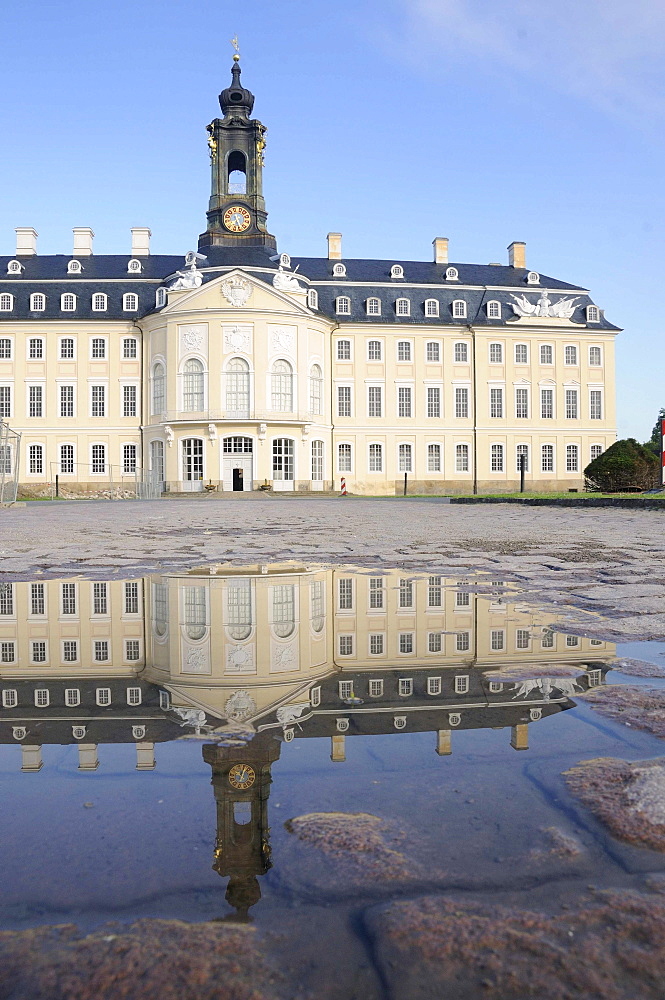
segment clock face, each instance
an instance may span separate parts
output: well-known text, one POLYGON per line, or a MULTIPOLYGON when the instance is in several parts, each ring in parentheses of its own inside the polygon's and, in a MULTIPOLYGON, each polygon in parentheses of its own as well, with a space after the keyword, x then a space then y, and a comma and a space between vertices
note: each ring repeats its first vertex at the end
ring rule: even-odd
POLYGON ((249 788, 253 785, 256 776, 253 768, 247 764, 238 763, 231 768, 228 774, 228 779, 231 786, 237 789, 244 790, 249 788))
POLYGON ((235 205, 229 207, 225 212, 223 217, 224 225, 229 231, 238 233, 243 232, 248 229, 251 223, 251 217, 249 211, 243 206, 235 205))

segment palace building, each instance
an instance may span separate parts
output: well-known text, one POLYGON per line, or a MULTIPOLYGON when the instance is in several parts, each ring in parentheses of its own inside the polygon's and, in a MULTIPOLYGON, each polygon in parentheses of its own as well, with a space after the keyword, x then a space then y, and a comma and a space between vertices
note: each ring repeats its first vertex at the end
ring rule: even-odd
POLYGON ((149 480, 157 491, 239 490, 314 491, 339 489, 342 476, 350 492, 387 495, 407 489, 419 493, 501 492, 515 489, 524 463, 527 488, 537 490, 581 489, 586 465, 615 441, 614 340, 617 331, 584 288, 529 270, 523 242, 510 243, 507 265, 451 263, 446 238, 434 238, 431 261, 346 259, 340 234, 329 233, 326 257, 300 258, 280 251, 268 228, 262 184, 265 126, 251 117, 255 97, 242 84, 236 55, 230 84, 219 96, 222 115, 208 126, 212 179, 206 229, 198 239, 198 252, 170 256, 150 254, 150 229, 132 228, 131 250, 125 255, 95 255, 91 228, 74 228, 72 254, 40 256, 34 228, 18 228, 15 255, 0 258, 0 418, 21 435, 20 447, 4 444, 0 458, 6 476, 17 468, 23 494, 43 495, 58 476, 60 487, 77 494, 149 480))

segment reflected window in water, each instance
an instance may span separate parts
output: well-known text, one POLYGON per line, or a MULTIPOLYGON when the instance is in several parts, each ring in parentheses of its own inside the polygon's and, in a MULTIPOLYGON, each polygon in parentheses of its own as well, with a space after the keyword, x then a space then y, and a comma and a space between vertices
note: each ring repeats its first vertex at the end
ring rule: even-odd
POLYGON ((315 633, 319 633, 323 630, 325 621, 325 598, 324 585, 323 581, 313 581, 310 586, 311 615, 312 619, 312 628, 315 633))
POLYGON ((406 579, 400 579, 399 584, 399 608, 413 608, 413 581, 406 579))
POLYGON ((252 625, 252 617, 251 582, 247 579, 238 579, 229 583, 227 594, 228 618, 228 631, 230 636, 238 641, 248 638, 251 633, 252 625))
POLYGON ((12 616, 14 612, 14 608, 13 585, 10 583, 2 583, 0 586, 0 616, 12 616))
POLYGON ((370 578, 369 583, 369 605, 370 609, 376 610, 384 608, 384 580, 381 576, 377 578, 370 578))
POLYGON ((106 582, 95 582, 93 585, 93 614, 98 615, 107 615, 108 611, 108 601, 107 590, 108 586, 106 582))
POLYGON ((469 679, 468 675, 456 675, 454 682, 454 689, 456 694, 464 694, 468 693, 469 689, 469 679))
POLYGON ((369 682, 369 695, 372 697, 382 697, 384 688, 384 683, 383 679, 371 679, 369 682))
POLYGON ((402 697, 407 697, 412 695, 413 691, 413 682, 412 678, 399 678, 399 695, 402 697))
POLYGON ((517 629, 516 632, 515 644, 517 649, 528 649, 530 644, 530 631, 527 629, 517 629))
POLYGON ((543 649, 548 648, 554 648, 555 643, 555 639, 554 634, 551 629, 544 628, 541 640, 541 646, 543 649))
POLYGON ((338 581, 338 604, 339 610, 351 610, 353 607, 353 580, 350 578, 343 578, 338 581))
POLYGON ((443 644, 442 632, 430 632, 428 635, 428 651, 431 653, 441 652, 443 644))
POLYGON ((442 682, 440 677, 429 677, 427 680, 427 691, 428 695, 440 695, 442 687, 442 682))
POLYGON ((505 644, 505 633, 503 629, 493 629, 491 632, 491 640, 490 644, 493 651, 503 651, 505 644))
POLYGON ((42 583, 34 583, 30 585, 30 613, 34 616, 43 616, 46 610, 45 599, 45 585, 42 583))
POLYGON ((281 638, 288 638, 295 630, 295 590, 293 585, 280 585, 272 588, 272 610, 273 628, 276 635, 281 638))
POLYGON ((163 637, 167 634, 168 610, 168 587, 164 584, 153 584, 153 627, 155 634, 159 637, 163 637))
POLYGON ((470 647, 470 634, 467 630, 462 632, 458 632, 456 636, 456 650, 459 652, 469 651, 470 647))
POLYGON ((428 608, 438 608, 442 607, 442 576, 430 576, 428 583, 428 608))
POLYGON ((203 638, 206 634, 206 587, 194 586, 187 586, 183 588, 186 634, 188 638, 195 641, 203 638))
POLYGON ((251 803, 248 801, 233 802, 233 816, 234 822, 238 825, 246 825, 250 823, 252 818, 251 803))
POLYGON ((413 653, 414 649, 414 638, 413 633, 399 633, 399 652, 405 654, 413 653))
POLYGON ((375 655, 384 654, 384 634, 370 634, 370 646, 369 650, 370 654, 375 655))
POLYGON ((353 654, 353 635, 339 635, 339 654, 345 656, 353 654))

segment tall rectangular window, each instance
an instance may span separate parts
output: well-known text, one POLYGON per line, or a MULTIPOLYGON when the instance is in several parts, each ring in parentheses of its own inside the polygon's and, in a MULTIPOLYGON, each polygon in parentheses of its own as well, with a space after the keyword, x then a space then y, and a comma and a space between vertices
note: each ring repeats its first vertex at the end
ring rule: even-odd
POLYGON ((343 472, 352 472, 352 449, 350 444, 340 444, 338 447, 338 471, 343 472))
POLYGON ((383 472, 382 459, 382 445, 378 443, 369 444, 369 472, 383 472))
MULTIPOLYGON (((353 655, 353 635, 339 635, 339 655, 353 655)), ((352 687, 350 691, 346 697, 352 697, 352 687)), ((342 683, 345 683, 340 681, 340 688, 342 683)), ((347 683, 352 684, 352 681, 347 683)))
POLYGON ((351 417, 351 386, 338 386, 337 397, 338 395, 338 416, 343 417, 351 417))
POLYGON ((351 360, 351 342, 348 340, 339 340, 337 343, 337 360, 342 361, 346 361, 351 360))
POLYGON ((589 346, 589 366, 601 366, 602 362, 601 349, 599 346, 589 346))
POLYGON ((553 347, 550 345, 540 345, 540 364, 550 366, 554 364, 553 357, 553 347))
POLYGON ((11 409, 11 386, 0 386, 0 418, 8 418, 12 416, 11 409))
POLYGON ((503 417, 503 388, 497 388, 490 388, 490 417, 497 418, 503 417))
MULTIPOLYGON (((413 633, 399 633, 399 652, 408 654, 413 653, 413 633)), ((410 679, 401 679, 399 682, 399 694, 402 696, 410 696, 412 693, 412 687, 413 681, 410 679)))
POLYGON ((38 444, 29 446, 28 454, 29 462, 29 470, 31 474, 35 474, 42 475, 44 466, 43 455, 43 446, 38 444))
POLYGON ((590 419, 602 419, 602 391, 598 390, 590 390, 590 419))
POLYGON ((598 458, 603 452, 603 446, 599 444, 595 444, 590 446, 590 460, 592 461, 598 458))
POLYGON ((517 629, 516 632, 515 644, 517 649, 528 649, 530 644, 530 633, 528 629, 517 629))
POLYGON ((412 417, 412 391, 411 387, 405 386, 398 386, 398 417, 412 417))
POLYGON ((338 604, 339 610, 351 610, 353 607, 353 582, 352 578, 343 578, 338 581, 338 604))
POLYGON ((123 359, 137 359, 137 342, 135 338, 125 338, 123 341, 123 359))
POLYGON ((400 472, 413 472, 412 461, 412 448, 410 444, 400 444, 398 452, 398 464, 400 472))
POLYGON ((440 363, 440 344, 437 342, 428 342, 426 346, 426 361, 429 363, 440 363))
POLYGON ((92 359, 105 359, 106 355, 106 342, 104 338, 92 338, 92 359))
POLYGON ((470 647, 470 633, 467 631, 456 633, 456 652, 462 652, 469 651, 470 647))
POLYGON ((368 386, 368 417, 382 417, 382 386, 368 386))
POLYGON ((384 653, 384 636, 381 632, 377 634, 370 634, 369 639, 370 640, 369 649, 370 654, 375 655, 379 655, 384 653))
POLYGON ((311 450, 311 476, 313 482, 322 482, 324 477, 324 445, 323 441, 312 441, 311 450))
POLYGON ((0 475, 11 476, 13 468, 12 461, 12 445, 0 445, 0 475))
POLYGON ((43 417, 43 386, 39 385, 31 385, 29 388, 29 417, 43 417))
POLYGON ((454 363, 468 363, 468 344, 461 342, 459 342, 454 344, 454 363))
POLYGON ((30 587, 30 613, 34 616, 43 616, 45 613, 45 585, 42 583, 32 583, 30 587))
POLYGON ((60 360, 70 360, 74 358, 74 338, 65 337, 60 340, 60 352, 59 354, 60 360))
POLYGON ((62 444, 59 451, 60 457, 60 474, 65 475, 70 475, 74 473, 74 445, 70 444, 62 444))
POLYGON ((569 472, 579 472, 579 450, 577 445, 571 444, 573 445, 567 445, 566 450, 566 470, 569 472))
POLYGON ((554 446, 550 444, 541 445, 541 472, 554 472, 554 446))
POLYGON ((131 443, 123 445, 122 453, 123 467, 123 474, 132 474, 136 472, 137 458, 137 448, 136 444, 131 443))
POLYGON ((368 343, 368 360, 373 361, 382 361, 382 346, 381 341, 375 340, 370 340, 368 343))
POLYGON ((500 651, 504 649, 504 631, 501 629, 492 629, 490 635, 490 646, 492 651, 500 651))
POLYGON ((428 608, 442 608, 442 598, 443 594, 442 589, 442 576, 430 576, 428 583, 428 608))
POLYGON ((565 365, 577 366, 577 347, 573 345, 567 345, 565 348, 564 355, 565 365))
POLYGON ((15 663, 15 645, 14 641, 2 641, 0 644, 0 662, 7 663, 15 663))
POLYGON ((137 413, 137 385, 123 385, 123 417, 136 417, 137 413))
POLYGON ((431 418, 441 418, 441 391, 440 387, 430 387, 427 388, 427 416, 431 418))
POLYGON ((503 363, 503 345, 500 343, 491 343, 489 346, 489 357, 490 363, 503 363))
POLYGON ((379 577, 380 578, 369 578, 369 605, 370 609, 375 610, 384 609, 384 593, 383 578, 379 577))
POLYGON ((105 582, 93 582, 93 614, 98 615, 108 615, 108 584, 105 582))
POLYGON ((455 416, 459 418, 467 418, 469 415, 469 390, 465 387, 455 387, 455 416))
POLYGON ((97 444, 92 446, 91 453, 92 458, 91 467, 91 472, 97 474, 103 474, 106 470, 106 446, 103 444, 97 444))
POLYGON ((74 417, 74 385, 60 385, 60 417, 74 417))
POLYGON ((124 614, 139 614, 139 586, 138 582, 133 581, 124 583, 124 614))
POLYGON ((104 417, 106 409, 105 402, 106 400, 105 385, 93 385, 91 388, 91 417, 104 417))
POLYGON ((491 472, 504 472, 504 449, 502 444, 495 444, 491 446, 491 472))
POLYGON ((31 641, 31 658, 33 663, 42 663, 47 661, 47 649, 45 641, 31 641))
POLYGON ((441 472, 441 446, 438 444, 429 444, 427 447, 427 468, 428 472, 441 472))
POLYGON ((441 652, 443 647, 443 638, 441 632, 430 632, 428 635, 428 652, 433 653, 441 652))
POLYGON ((129 662, 134 662, 140 660, 140 642, 136 639, 127 639, 125 642, 125 660, 129 662))
POLYGON ((14 606, 13 585, 10 583, 2 583, 0 586, 0 616, 12 616, 14 612, 14 606))
POLYGON ((109 644, 108 640, 94 640, 94 660, 98 662, 105 662, 109 660, 109 644))
POLYGON ((553 419, 554 415, 554 390, 542 388, 541 391, 541 418, 546 419, 553 419))
POLYGON ((529 417, 529 409, 528 388, 517 388, 515 392, 516 418, 523 418, 525 419, 529 417))
POLYGON ((516 447, 516 471, 520 472, 522 467, 521 463, 524 462, 524 471, 529 473, 529 446, 526 444, 518 444, 516 447))
POLYGON ((456 447, 456 472, 469 472, 469 446, 466 444, 458 444, 456 447))
POLYGON ((413 581, 403 578, 399 579, 399 608, 413 608, 414 602, 414 588, 413 581))
POLYGON ((528 364, 528 349, 527 344, 515 344, 515 364, 528 364))
POLYGON ((11 339, 7 338, 0 338, 0 359, 5 360, 10 360, 12 356, 12 343, 11 339))
POLYGON ((412 359, 411 354, 411 343, 408 341, 398 341, 397 361, 402 362, 411 362, 412 359))
POLYGON ((76 603, 76 584, 67 582, 61 584, 61 590, 62 612, 63 615, 76 615, 77 611, 76 603))
POLYGON ((578 419, 578 393, 577 389, 565 389, 565 404, 566 418, 571 419, 578 419))
POLYGON ((30 338, 28 344, 28 355, 30 360, 42 360, 44 355, 43 346, 43 338, 30 338))

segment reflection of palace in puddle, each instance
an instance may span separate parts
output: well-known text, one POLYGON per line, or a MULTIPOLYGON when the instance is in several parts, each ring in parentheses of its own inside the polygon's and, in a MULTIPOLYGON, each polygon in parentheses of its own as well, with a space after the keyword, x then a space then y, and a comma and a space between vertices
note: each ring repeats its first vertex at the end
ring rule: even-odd
POLYGON ((214 869, 230 879, 226 899, 243 914, 261 895, 256 877, 271 867, 267 805, 273 764, 279 757, 282 742, 309 737, 329 737, 332 761, 344 762, 347 736, 431 732, 438 755, 451 754, 454 730, 506 729, 514 750, 528 749, 528 725, 572 707, 574 693, 602 683, 613 644, 552 631, 556 617, 506 600, 502 581, 471 586, 437 576, 409 576, 393 570, 378 574, 349 568, 325 569, 285 564, 236 569, 220 566, 186 574, 168 574, 130 581, 94 582, 76 580, 10 584, 0 587, 0 742, 21 745, 24 772, 42 767, 42 744, 78 744, 80 770, 97 769, 99 744, 135 742, 137 769, 155 768, 155 743, 190 736, 211 736, 202 753, 210 766, 218 811, 214 869))

